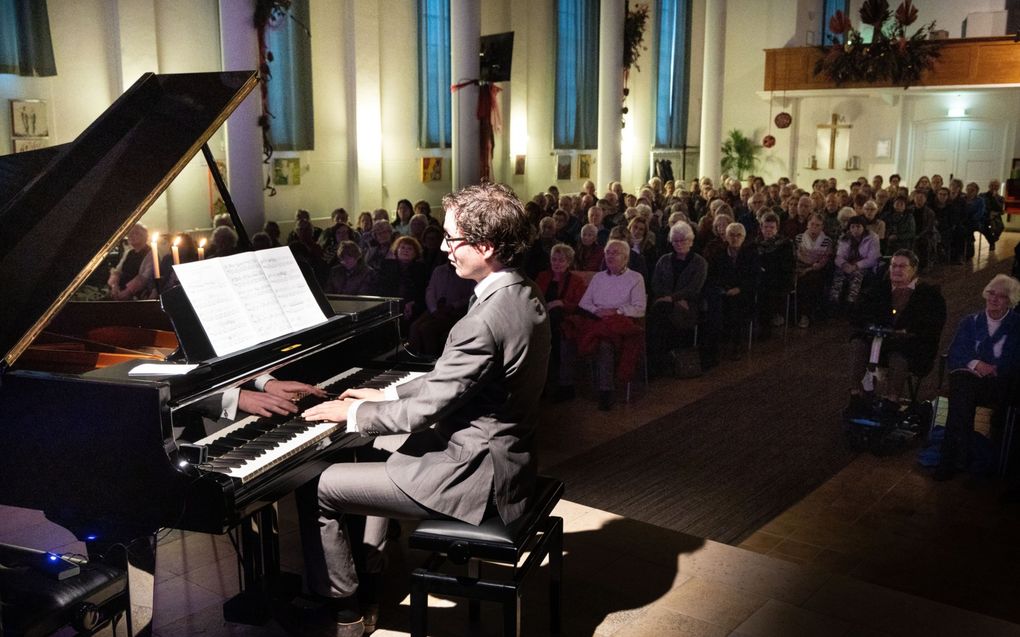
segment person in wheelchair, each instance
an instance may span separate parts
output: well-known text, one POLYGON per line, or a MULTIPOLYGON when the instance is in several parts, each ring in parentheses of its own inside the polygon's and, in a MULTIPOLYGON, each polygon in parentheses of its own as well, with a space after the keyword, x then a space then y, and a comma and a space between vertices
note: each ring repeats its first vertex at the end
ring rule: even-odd
POLYGON ((900 397, 909 377, 922 378, 931 371, 937 354, 940 336, 947 314, 946 303, 939 287, 917 280, 919 263, 917 255, 907 248, 895 251, 891 259, 887 278, 863 293, 859 306, 851 318, 854 331, 851 337, 851 404, 860 404, 872 397, 880 397, 879 409, 885 414, 894 415, 900 410, 900 397), (873 396, 874 387, 871 383, 875 367, 887 367, 887 377, 884 389, 879 396, 873 396), (873 348, 876 336, 883 337, 879 348, 873 348))
POLYGON ((933 477, 939 481, 951 479, 958 471, 968 468, 971 434, 974 428, 975 409, 979 405, 993 405, 993 423, 1000 421, 1010 400, 1015 400, 1018 378, 1020 374, 1020 314, 1011 310, 1020 300, 1020 282, 1004 274, 998 274, 984 287, 985 310, 967 316, 960 322, 949 350, 947 363, 949 371, 949 409, 940 461, 933 477))

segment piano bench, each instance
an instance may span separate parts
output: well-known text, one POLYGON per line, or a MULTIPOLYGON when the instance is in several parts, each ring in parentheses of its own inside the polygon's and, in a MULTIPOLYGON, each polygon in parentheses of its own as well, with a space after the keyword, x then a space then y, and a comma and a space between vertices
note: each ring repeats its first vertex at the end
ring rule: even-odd
POLYGON ((90 635, 122 617, 127 605, 126 576, 123 571, 100 563, 81 563, 78 574, 59 579, 41 564, 48 556, 36 551, 0 543, 0 632, 6 637, 32 637, 48 635, 70 624, 81 635, 90 635))
POLYGON ((529 510, 511 525, 504 525, 497 515, 485 520, 478 526, 463 522, 447 520, 424 520, 409 537, 408 547, 431 552, 423 567, 413 570, 411 577, 411 637, 425 637, 427 630, 428 593, 468 598, 470 622, 475 625, 480 619, 480 601, 499 602, 503 607, 503 637, 520 636, 520 605, 521 589, 527 576, 539 567, 547 555, 550 563, 550 625, 552 634, 560 634, 563 533, 563 519, 550 515, 565 490, 562 481, 539 476, 529 510), (506 579, 486 579, 481 576, 482 561, 510 566, 510 577, 506 579), (467 564, 468 576, 447 575, 439 570, 447 559, 456 564, 467 564), (528 556, 520 563, 525 552, 528 556))

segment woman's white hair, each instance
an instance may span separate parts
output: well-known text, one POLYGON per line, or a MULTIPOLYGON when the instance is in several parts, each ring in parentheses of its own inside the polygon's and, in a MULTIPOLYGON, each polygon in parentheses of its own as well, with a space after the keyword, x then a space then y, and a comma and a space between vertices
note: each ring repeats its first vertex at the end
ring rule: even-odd
POLYGON ((625 264, 629 263, 631 248, 627 242, 619 239, 611 239, 605 244, 604 250, 608 251, 611 246, 618 246, 622 251, 625 258, 625 264))
POLYGON ((669 235, 669 240, 671 243, 679 238, 685 239, 694 237, 695 233, 689 223, 681 220, 674 223, 670 226, 669 235))
POLYGON ((987 284, 983 290, 983 296, 985 296, 990 292, 994 292, 1008 296, 1010 302, 1010 306, 1016 306, 1020 301, 1020 281, 1006 274, 998 274, 987 284))

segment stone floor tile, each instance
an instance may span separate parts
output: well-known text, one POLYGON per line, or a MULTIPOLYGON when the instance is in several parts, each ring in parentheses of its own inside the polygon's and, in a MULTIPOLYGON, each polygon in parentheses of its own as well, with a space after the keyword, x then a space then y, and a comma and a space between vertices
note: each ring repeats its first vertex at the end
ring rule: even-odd
POLYGON ((694 577, 682 585, 673 589, 663 597, 659 605, 682 614, 711 624, 729 631, 735 628, 766 602, 767 598, 721 583, 694 577))
POLYGON ((850 624, 830 616, 820 614, 776 600, 769 600, 731 633, 740 637, 842 637, 850 631, 850 624))

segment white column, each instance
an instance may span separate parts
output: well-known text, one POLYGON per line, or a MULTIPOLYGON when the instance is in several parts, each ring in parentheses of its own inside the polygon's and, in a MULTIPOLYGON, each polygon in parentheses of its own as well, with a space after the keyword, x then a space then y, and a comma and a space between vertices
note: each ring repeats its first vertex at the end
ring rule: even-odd
MULTIPOLYGON (((265 220, 265 206, 262 188, 264 181, 262 158, 262 136, 258 121, 261 111, 260 91, 256 87, 226 121, 226 179, 230 194, 249 237, 262 228, 265 220)), ((253 3, 248 0, 220 0, 220 33, 224 71, 247 70, 258 70, 258 40, 253 18, 253 3)))
POLYGON ((705 36, 703 69, 701 122, 699 144, 699 177, 709 176, 716 183, 721 172, 722 116, 723 83, 724 73, 726 0, 706 0, 705 13, 705 36))
POLYGON ((623 38, 625 14, 625 0, 601 0, 600 9, 598 126, 597 178, 596 191, 601 194, 608 188, 610 182, 621 180, 621 131, 623 75, 623 38))
MULTIPOLYGON (((452 94, 452 189, 457 190, 466 186, 478 183, 480 176, 479 123, 477 117, 478 89, 477 85, 468 85, 452 94)), ((480 74, 479 58, 481 22, 480 3, 476 0, 450 0, 451 84, 458 84, 465 81, 478 79, 480 74)))
POLYGON ((346 118, 346 167, 345 175, 349 214, 352 220, 356 220, 359 212, 362 208, 360 200, 358 161, 357 92, 356 86, 357 70, 355 14, 354 0, 345 0, 342 10, 343 22, 341 30, 344 35, 343 52, 343 95, 346 118))

